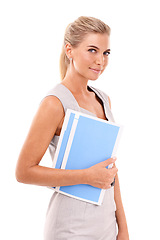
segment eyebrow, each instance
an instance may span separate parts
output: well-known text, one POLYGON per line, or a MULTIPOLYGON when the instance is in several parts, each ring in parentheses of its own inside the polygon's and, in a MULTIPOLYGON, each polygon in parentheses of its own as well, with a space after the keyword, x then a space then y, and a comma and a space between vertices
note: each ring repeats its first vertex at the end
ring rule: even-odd
MULTIPOLYGON (((99 50, 99 48, 93 45, 89 45, 88 47, 92 47, 99 50)), ((111 51, 111 49, 108 49, 104 52, 108 51, 111 51)))

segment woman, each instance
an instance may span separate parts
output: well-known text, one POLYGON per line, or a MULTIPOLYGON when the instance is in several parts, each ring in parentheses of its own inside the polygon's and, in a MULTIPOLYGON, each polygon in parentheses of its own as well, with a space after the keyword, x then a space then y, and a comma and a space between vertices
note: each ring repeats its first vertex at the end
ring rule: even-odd
POLYGON ((115 165, 115 158, 108 159, 87 169, 79 170, 68 170, 54 169, 41 166, 39 164, 49 145, 52 160, 53 159, 67 108, 71 108, 78 111, 93 115, 106 120, 114 121, 110 108, 110 100, 106 94, 95 88, 88 86, 88 80, 95 81, 104 71, 108 63, 108 57, 110 53, 109 41, 110 31, 110 27, 100 20, 90 17, 80 17, 67 27, 64 38, 64 42, 60 62, 62 82, 49 92, 40 105, 20 154, 16 170, 16 177, 19 182, 44 186, 63 186, 79 184, 89 184, 99 188, 106 189, 105 196, 102 205, 98 206, 65 196, 59 193, 53 193, 48 209, 45 227, 45 240, 68 239, 81 240, 115 240, 117 235, 117 240, 127 240, 129 239, 126 221, 121 198, 117 173, 117 169, 115 165), (105 167, 112 163, 114 164, 111 170, 105 167), (116 232, 116 222, 118 227, 118 236, 116 232), (115 178, 115 187, 112 183, 115 178))

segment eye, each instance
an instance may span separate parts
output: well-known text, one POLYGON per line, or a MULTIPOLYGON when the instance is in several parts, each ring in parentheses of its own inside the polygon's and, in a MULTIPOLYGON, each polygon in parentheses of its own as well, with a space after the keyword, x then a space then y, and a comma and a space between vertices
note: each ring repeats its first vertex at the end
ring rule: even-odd
POLYGON ((107 51, 103 53, 105 54, 103 55, 109 56, 110 52, 111 51, 107 51))
POLYGON ((92 48, 87 51, 94 53, 97 52, 95 51, 97 50, 92 48))

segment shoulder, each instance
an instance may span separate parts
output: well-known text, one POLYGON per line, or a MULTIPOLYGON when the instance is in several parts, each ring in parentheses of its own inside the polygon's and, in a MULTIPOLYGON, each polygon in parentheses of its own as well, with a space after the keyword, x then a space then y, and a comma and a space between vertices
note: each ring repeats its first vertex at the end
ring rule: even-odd
POLYGON ((44 115, 48 115, 51 118, 55 118, 56 115, 56 118, 61 118, 59 119, 63 118, 65 113, 64 112, 63 106, 60 100, 55 96, 49 95, 50 96, 46 96, 42 101, 40 105, 40 109, 42 113, 43 112, 44 115))
POLYGON ((64 112, 64 107, 61 100, 61 94, 64 94, 62 93, 61 84, 58 84, 53 87, 53 88, 48 91, 44 97, 41 102, 41 106, 49 110, 56 112, 64 112))

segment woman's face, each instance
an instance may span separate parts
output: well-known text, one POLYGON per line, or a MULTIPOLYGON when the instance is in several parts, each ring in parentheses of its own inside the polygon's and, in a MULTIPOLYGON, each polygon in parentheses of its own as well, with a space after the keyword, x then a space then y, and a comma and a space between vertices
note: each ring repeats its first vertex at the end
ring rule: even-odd
POLYGON ((83 41, 76 47, 75 48, 71 47, 71 56, 73 60, 73 67, 76 72, 77 73, 83 77, 88 80, 96 80, 102 73, 105 69, 108 64, 108 57, 110 53, 109 41, 109 37, 108 34, 90 33, 92 34, 87 34, 83 41))

